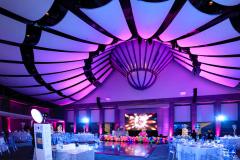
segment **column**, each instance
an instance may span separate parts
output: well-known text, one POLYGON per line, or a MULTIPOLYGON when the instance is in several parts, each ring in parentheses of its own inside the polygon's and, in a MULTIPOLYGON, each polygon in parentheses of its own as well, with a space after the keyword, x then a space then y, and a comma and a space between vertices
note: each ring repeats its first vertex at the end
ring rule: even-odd
POLYGON ((91 122, 90 123, 91 115, 91 111, 92 110, 88 109, 86 111, 87 118, 89 118, 89 123, 86 123, 85 128, 87 133, 88 131, 89 133, 89 125, 91 122))
POLYGON ((100 116, 99 121, 99 133, 100 135, 103 134, 103 130, 104 120, 104 109, 102 108, 100 108, 100 114, 99 118, 100 116))
POLYGON ((192 128, 191 126, 192 130, 195 130, 197 119, 197 107, 196 103, 192 103, 191 106, 190 110, 191 112, 191 122, 192 128))
POLYGON ((75 109, 74 110, 74 126, 73 129, 75 134, 77 131, 77 125, 78 119, 79 115, 78 117, 79 113, 79 110, 75 109))
MULTIPOLYGON (((221 103, 217 101, 217 102, 214 103, 214 115, 215 117, 219 115, 220 113, 221 115, 221 103)), ((221 130, 221 122, 220 121, 216 121, 216 118, 215 121, 215 132, 217 136, 220 136, 221 132, 220 134, 221 130)))
POLYGON ((53 130, 57 131, 57 122, 55 120, 53 123, 53 130))
POLYGON ((7 122, 7 128, 9 134, 11 131, 11 118, 9 117, 6 118, 7 122))
POLYGON ((169 105, 169 137, 172 137, 174 133, 174 105, 175 104, 171 103, 169 105))
POLYGON ((115 118, 114 116, 115 120, 114 123, 115 121, 114 130, 117 130, 120 126, 120 111, 118 107, 119 106, 116 106, 115 111, 115 118))
POLYGON ((240 103, 238 103, 238 122, 240 119, 240 103))
POLYGON ((63 129, 64 134, 66 130, 66 125, 64 120, 62 123, 63 129))

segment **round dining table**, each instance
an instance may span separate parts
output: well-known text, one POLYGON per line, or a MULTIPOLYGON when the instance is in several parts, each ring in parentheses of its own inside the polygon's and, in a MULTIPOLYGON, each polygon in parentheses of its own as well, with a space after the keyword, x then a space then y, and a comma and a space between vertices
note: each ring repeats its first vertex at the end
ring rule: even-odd
POLYGON ((211 159, 218 160, 222 160, 220 155, 219 157, 218 153, 220 152, 220 148, 218 147, 210 146, 206 146, 199 144, 177 144, 177 149, 176 147, 177 152, 177 156, 176 154, 178 160, 206 160, 211 159))

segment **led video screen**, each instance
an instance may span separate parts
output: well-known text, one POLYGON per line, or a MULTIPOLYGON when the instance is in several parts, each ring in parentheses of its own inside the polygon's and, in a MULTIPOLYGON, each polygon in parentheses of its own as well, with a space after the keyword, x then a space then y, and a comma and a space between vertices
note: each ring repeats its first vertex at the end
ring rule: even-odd
POLYGON ((136 113, 132 114, 125 114, 125 126, 126 130, 157 130, 157 113, 141 113, 139 114, 136 113))

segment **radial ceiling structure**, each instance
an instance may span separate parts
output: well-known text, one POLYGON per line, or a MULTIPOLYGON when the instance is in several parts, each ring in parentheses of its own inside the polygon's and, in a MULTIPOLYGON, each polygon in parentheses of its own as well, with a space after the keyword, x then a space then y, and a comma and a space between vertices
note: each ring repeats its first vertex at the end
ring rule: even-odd
MULTIPOLYGON (((240 0, 204 0, 200 1, 192 0, 98 0, 47 0, 43 1, 23 0, 19 1, 13 0, 0 0, 0 84, 24 94, 60 105, 66 105, 79 101, 103 83, 116 66, 112 63, 112 52, 125 43, 135 40, 139 42, 158 43, 168 46, 168 55, 162 56, 164 65, 173 60, 177 62, 195 74, 220 84, 230 87, 239 87, 240 78, 240 0)), ((147 56, 157 53, 148 50, 147 56)))

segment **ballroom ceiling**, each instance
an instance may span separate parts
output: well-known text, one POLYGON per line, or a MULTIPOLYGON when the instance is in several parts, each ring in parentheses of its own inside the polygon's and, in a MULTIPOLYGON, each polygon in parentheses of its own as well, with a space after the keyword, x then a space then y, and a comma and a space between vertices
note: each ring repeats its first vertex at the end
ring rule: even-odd
MULTIPOLYGON (((46 0, 42 1, 24 0, 19 1, 13 0, 0 0, 0 84, 23 94, 59 105, 65 105, 73 103, 82 99, 104 82, 116 66, 112 60, 112 56, 116 48, 131 41, 141 44, 148 43, 158 43, 168 47, 168 52, 158 52, 159 55, 169 54, 171 56, 161 56, 162 66, 167 65, 172 59, 195 74, 222 85, 239 88, 240 77, 240 0, 168 0, 46 0)), ((145 52, 145 55, 150 55, 154 52, 145 52)))

